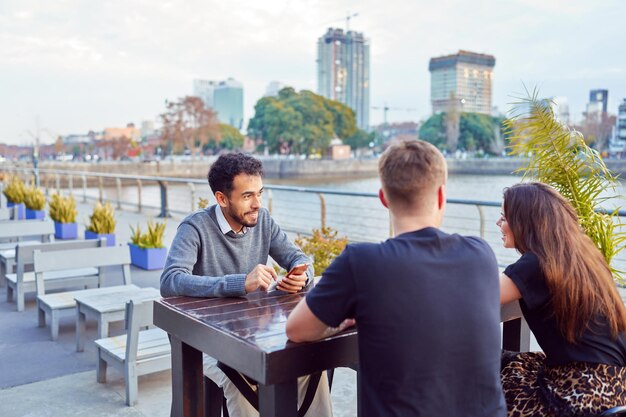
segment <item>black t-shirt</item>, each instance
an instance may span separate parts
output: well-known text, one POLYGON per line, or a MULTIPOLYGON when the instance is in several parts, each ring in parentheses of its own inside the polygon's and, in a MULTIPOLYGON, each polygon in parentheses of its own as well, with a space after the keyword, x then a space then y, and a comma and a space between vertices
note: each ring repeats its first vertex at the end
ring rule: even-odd
POLYGON ((553 366, 576 362, 598 363, 626 367, 626 338, 623 334, 616 340, 612 339, 608 323, 601 317, 591 322, 591 327, 587 329, 575 344, 569 343, 559 329, 551 304, 551 294, 549 290, 538 258, 534 253, 526 252, 517 262, 507 267, 503 273, 515 283, 521 294, 520 307, 529 326, 546 356, 546 365, 553 366))
POLYGON ((499 375, 500 361, 500 317, 498 271, 494 253, 482 239, 447 234, 435 228, 427 228, 403 234, 379 244, 350 244, 324 273, 319 283, 306 296, 307 305, 321 321, 335 328, 344 318, 356 318, 359 335, 360 373, 362 385, 363 416, 383 417, 388 416, 409 417, 413 416, 502 417, 507 413, 502 394, 499 375))

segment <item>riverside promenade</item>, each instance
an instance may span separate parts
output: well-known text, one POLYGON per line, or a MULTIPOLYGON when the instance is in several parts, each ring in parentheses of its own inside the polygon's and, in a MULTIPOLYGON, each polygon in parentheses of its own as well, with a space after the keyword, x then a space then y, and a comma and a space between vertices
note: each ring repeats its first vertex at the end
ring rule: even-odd
MULTIPOLYGON (((84 416, 169 417, 171 394, 171 371, 165 371, 139 377, 139 392, 137 405, 130 407, 125 406, 125 388, 123 374, 110 367, 107 371, 107 384, 96 383, 97 353, 93 342, 96 338, 96 321, 88 318, 85 348, 84 352, 76 352, 75 337, 75 314, 61 315, 59 340, 51 341, 49 328, 38 328, 34 293, 26 294, 25 312, 17 312, 15 303, 6 301, 6 287, 0 287, 0 417, 67 417, 84 416)), ((335 374, 332 393, 334 416, 347 417, 356 415, 356 373, 348 369, 338 369, 335 374)), ((157 212, 147 210, 141 214, 134 212, 117 210, 116 238, 119 245, 130 241, 130 227, 139 224, 144 230, 147 220, 156 216, 157 212)), ((140 287, 150 287, 159 288, 160 271, 145 271, 132 266, 131 271, 132 283, 140 287)), ((164 243, 169 247, 183 216, 177 215, 166 220, 164 243)), ((80 236, 94 203, 84 204, 77 203, 80 236)), ((116 270, 106 270, 105 285, 121 285, 121 274, 116 270)), ((123 323, 113 323, 111 334, 124 334, 123 323)))

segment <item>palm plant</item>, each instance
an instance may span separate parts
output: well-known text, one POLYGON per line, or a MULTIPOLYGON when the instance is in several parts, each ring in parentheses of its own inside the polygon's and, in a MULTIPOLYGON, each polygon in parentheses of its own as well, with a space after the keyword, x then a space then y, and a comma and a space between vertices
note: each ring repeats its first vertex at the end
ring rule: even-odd
MULTIPOLYGON (((523 173, 525 179, 529 177, 552 186, 571 202, 577 213, 582 228, 600 250, 609 265, 614 256, 624 249, 626 238, 626 233, 617 229, 622 225, 618 219, 618 209, 610 212, 601 209, 601 205, 614 197, 606 195, 614 195, 618 177, 607 168, 597 151, 587 145, 582 134, 561 123, 555 115, 550 102, 538 98, 538 90, 534 89, 532 93, 526 90, 527 95, 514 104, 511 117, 504 122, 506 133, 510 135, 510 155, 529 156, 527 164, 516 171, 523 173)), ((622 272, 611 267, 617 281, 623 282, 622 272)))

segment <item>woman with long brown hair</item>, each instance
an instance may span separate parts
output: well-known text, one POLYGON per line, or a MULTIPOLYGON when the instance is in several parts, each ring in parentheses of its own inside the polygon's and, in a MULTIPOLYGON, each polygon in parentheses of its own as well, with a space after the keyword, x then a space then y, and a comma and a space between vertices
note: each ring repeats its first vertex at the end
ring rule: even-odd
POLYGON ((571 204, 551 187, 540 183, 523 183, 505 189, 501 217, 496 223, 501 228, 504 247, 516 249, 522 255, 520 259, 507 267, 501 277, 501 304, 519 300, 523 314, 543 352, 503 355, 502 382, 510 416, 594 416, 611 407, 626 404, 626 309, 613 280, 612 274, 603 256, 579 225, 578 218, 571 204))

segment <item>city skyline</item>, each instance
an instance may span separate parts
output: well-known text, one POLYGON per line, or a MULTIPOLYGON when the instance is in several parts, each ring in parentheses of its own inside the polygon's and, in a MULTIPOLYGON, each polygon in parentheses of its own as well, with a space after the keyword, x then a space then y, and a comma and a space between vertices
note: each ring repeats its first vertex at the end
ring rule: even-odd
MULTIPOLYGON (((272 0, 261 4, 250 0, 239 0, 226 3, 199 0, 152 2, 133 0, 44 2, 40 0, 8 0, 0 4, 0 89, 2 93, 0 142, 25 145, 34 142, 26 131, 34 132, 38 116, 40 127, 49 129, 41 135, 42 143, 50 143, 53 135, 69 135, 156 119, 165 109, 165 101, 191 94, 192 79, 236 79, 244 85, 244 128, 252 114, 255 102, 262 97, 269 82, 275 80, 298 89, 316 90, 316 40, 330 27, 345 28, 347 12, 359 14, 350 20, 350 29, 364 33, 371 42, 370 106, 416 108, 416 112, 388 111, 388 122, 422 120, 430 115, 430 79, 428 67, 429 58, 456 53, 460 49, 490 54, 497 58, 493 84, 493 104, 503 111, 524 86, 538 87, 544 97, 567 97, 572 120, 581 120, 591 89, 609 89, 608 111, 614 115, 626 94, 626 55, 620 53, 621 17, 626 5, 618 0, 607 0, 601 5, 580 1, 511 0, 507 1, 448 1, 435 4, 420 1, 409 4, 398 1, 304 1, 272 0), (593 30, 588 22, 603 22, 602 30, 593 30)), ((370 109, 370 125, 380 124, 383 119, 383 111, 370 109)))

